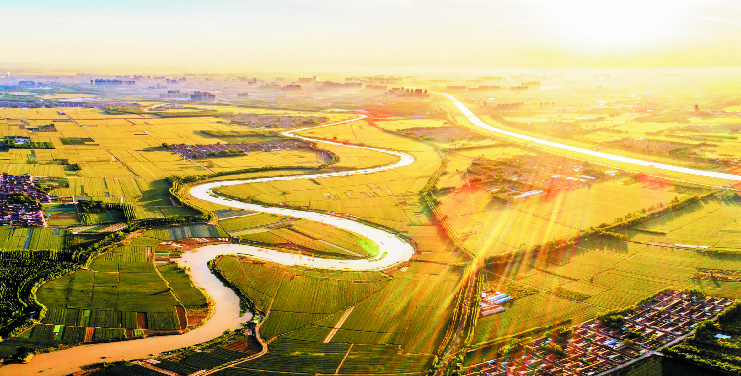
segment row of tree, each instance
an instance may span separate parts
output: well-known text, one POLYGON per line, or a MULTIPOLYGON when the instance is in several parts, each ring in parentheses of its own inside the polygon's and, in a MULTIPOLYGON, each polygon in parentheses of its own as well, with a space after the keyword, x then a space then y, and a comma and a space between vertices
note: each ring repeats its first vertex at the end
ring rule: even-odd
POLYGON ((0 250, 0 335, 4 337, 17 335, 22 331, 34 324, 34 320, 43 318, 47 308, 37 302, 35 296, 36 291, 42 283, 58 278, 89 264, 93 257, 97 256, 101 250, 125 238, 127 234, 116 232, 89 246, 74 250, 0 250))

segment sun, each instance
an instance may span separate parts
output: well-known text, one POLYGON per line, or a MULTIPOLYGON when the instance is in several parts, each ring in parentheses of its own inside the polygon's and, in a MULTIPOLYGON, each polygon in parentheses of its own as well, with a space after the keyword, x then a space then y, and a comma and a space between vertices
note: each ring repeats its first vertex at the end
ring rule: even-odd
POLYGON ((541 10, 545 12, 549 24, 553 25, 556 32, 572 42, 586 46, 610 48, 619 47, 636 47, 657 43, 672 37, 677 30, 677 26, 674 22, 679 11, 686 8, 686 4, 681 0, 673 1, 639 0, 553 0, 540 2, 541 10))

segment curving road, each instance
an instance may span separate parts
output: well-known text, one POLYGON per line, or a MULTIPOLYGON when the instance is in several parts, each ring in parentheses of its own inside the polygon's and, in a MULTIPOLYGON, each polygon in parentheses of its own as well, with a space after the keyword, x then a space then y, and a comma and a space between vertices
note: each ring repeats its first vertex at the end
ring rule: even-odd
MULTIPOLYGON (((375 173, 409 165, 415 161, 410 154, 376 148, 352 145, 293 135, 308 128, 284 132, 283 135, 309 141, 375 151, 398 156, 400 161, 389 165, 366 169, 318 174, 260 178, 243 180, 208 183, 192 188, 191 193, 194 197, 215 203, 248 210, 311 220, 338 227, 365 237, 377 244, 379 248, 379 255, 370 259, 350 260, 328 259, 291 254, 247 245, 228 244, 205 246, 194 252, 185 253, 179 263, 190 268, 190 274, 194 285, 205 290, 213 302, 213 315, 204 325, 182 335, 156 337, 120 342, 86 345, 36 356, 29 364, 13 364, 0 367, 0 375, 27 375, 41 373, 45 375, 66 375, 80 370, 82 366, 99 362, 152 357, 162 352, 204 342, 220 335, 227 329, 236 329, 253 316, 249 313, 245 316, 239 316, 239 298, 231 289, 223 285, 208 269, 207 262, 219 256, 227 254, 243 254, 259 259, 283 264, 335 270, 376 270, 385 269, 410 259, 414 253, 414 248, 407 242, 393 234, 349 219, 316 212, 250 204, 217 196, 212 190, 217 187, 271 181, 307 179, 375 173)), ((355 119, 313 127, 318 128, 357 121, 367 117, 362 115, 355 119)))
POLYGON ((662 170, 670 171, 693 175, 700 176, 724 179, 728 180, 741 181, 741 175, 699 170, 653 162, 599 152, 536 138, 493 127, 484 123, 472 112, 464 105, 452 95, 441 93, 435 93, 446 97, 451 100, 456 107, 462 112, 465 117, 475 125, 484 129, 524 140, 544 145, 592 156, 603 158, 614 161, 619 162, 655 168, 662 170))

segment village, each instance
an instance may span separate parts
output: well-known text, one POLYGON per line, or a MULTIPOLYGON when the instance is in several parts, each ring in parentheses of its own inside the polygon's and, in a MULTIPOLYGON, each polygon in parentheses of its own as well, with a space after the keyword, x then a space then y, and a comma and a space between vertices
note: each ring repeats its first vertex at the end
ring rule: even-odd
POLYGON ((604 169, 596 165, 562 157, 547 157, 527 155, 508 158, 501 158, 494 160, 483 158, 477 158, 472 161, 465 174, 468 184, 487 185, 492 197, 504 201, 511 201, 537 195, 554 193, 559 191, 576 189, 599 182, 616 175, 617 171, 604 169))
POLYGON ((49 203, 53 198, 48 195, 38 191, 32 180, 31 176, 25 175, 19 176, 4 174, 0 176, 0 223, 4 226, 24 227, 35 226, 46 226, 41 203, 49 203))
POLYGON ((197 159, 213 157, 232 156, 238 156, 249 152, 266 151, 272 151, 294 149, 308 149, 313 146, 306 142, 299 140, 281 140, 277 141, 273 141, 258 143, 224 144, 204 144, 188 145, 182 144, 164 145, 167 149, 188 159, 197 159))
MULTIPOLYGON (((652 355, 662 348, 672 344, 689 335, 700 322, 712 319, 724 309, 732 304, 733 300, 699 296, 688 292, 674 291, 670 290, 659 294, 622 314, 610 314, 583 323, 568 330, 535 340, 530 343, 510 348, 512 350, 500 356, 465 368, 463 375, 503 376, 527 374, 556 375, 597 375, 629 362, 652 355)), ((482 302, 482 316, 486 311, 492 313, 498 308, 485 308, 482 302)))
POLYGON ((506 294, 498 292, 485 291, 481 293, 480 314, 481 316, 485 316, 497 313, 503 312, 507 309, 501 305, 507 302, 510 302, 515 298, 506 294))
POLYGON ((231 118, 232 123, 242 124, 252 128, 291 128, 305 126, 309 126, 321 124, 327 122, 327 117, 321 116, 305 116, 283 115, 246 114, 241 114, 231 118))

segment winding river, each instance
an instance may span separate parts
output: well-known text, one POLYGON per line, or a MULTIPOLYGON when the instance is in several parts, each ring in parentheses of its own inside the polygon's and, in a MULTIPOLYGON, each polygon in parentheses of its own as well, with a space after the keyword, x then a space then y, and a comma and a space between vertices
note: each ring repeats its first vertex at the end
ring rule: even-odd
POLYGON ((239 297, 232 290, 228 288, 208 269, 207 262, 224 253, 217 249, 203 249, 196 252, 186 252, 178 263, 191 268, 190 273, 194 285, 204 289, 210 297, 213 303, 212 315, 204 325, 181 335, 158 336, 119 342, 93 344, 37 355, 27 364, 11 364, 0 367, 0 375, 11 375, 16 376, 37 374, 50 375, 66 375, 80 370, 82 366, 99 362, 141 358, 148 358, 162 352, 201 343, 221 335, 225 330, 241 328, 240 324, 252 318, 251 314, 240 317, 239 297))
MULTIPOLYGON (((294 135, 294 133, 308 129, 308 127, 282 133, 284 136, 297 138, 308 141, 376 151, 400 157, 397 162, 389 165, 357 170, 315 174, 269 177, 244 180, 225 181, 202 184, 191 189, 190 194, 199 199, 231 207, 258 212, 311 220, 343 229, 365 237, 377 244, 380 252, 376 257, 369 259, 343 260, 313 257, 244 245, 231 244, 206 246, 201 249, 221 249, 225 253, 239 253, 263 260, 281 264, 335 270, 351 270, 356 271, 385 269, 410 259, 414 253, 414 248, 407 242, 393 234, 347 218, 311 211, 304 211, 280 207, 273 207, 247 203, 218 196, 213 190, 220 187, 253 183, 275 181, 284 181, 367 174, 379 172, 409 165, 415 161, 410 154, 382 149, 340 143, 294 135)), ((324 125, 315 128, 341 124, 364 119, 365 115, 361 117, 341 122, 324 125)))
MULTIPOLYGON (((240 324, 251 319, 251 314, 240 316, 239 298, 231 289, 225 286, 208 269, 207 262, 221 255, 230 254, 240 254, 285 265, 292 265, 324 269, 361 271, 385 269, 410 259, 414 253, 412 245, 392 233, 346 218, 317 212, 256 205, 220 197, 212 190, 223 186, 272 181, 282 181, 368 174, 410 165, 415 159, 409 154, 389 150, 334 142, 300 136, 293 134, 310 128, 303 128, 282 133, 283 135, 309 141, 375 151, 400 157, 396 163, 373 168, 317 174, 272 177, 208 183, 192 188, 190 194, 197 198, 222 205, 259 212, 312 220, 353 232, 376 243, 380 253, 372 259, 344 260, 319 258, 287 253, 246 245, 228 244, 205 246, 193 252, 185 253, 179 263, 190 268, 190 274, 194 285, 205 290, 213 302, 213 314, 203 325, 182 335, 152 337, 128 341, 85 345, 59 351, 37 355, 29 364, 12 364, 0 367, 0 375, 27 375, 41 373, 45 375, 66 375, 80 370, 82 366, 99 362, 152 357, 162 352, 201 343, 220 335, 225 331, 239 328, 240 324)), ((354 119, 313 127, 318 128, 353 122, 367 117, 362 115, 354 119)))
MULTIPOLYGON (((410 165, 415 161, 411 155, 395 151, 309 138, 294 134, 310 128, 303 128, 282 133, 286 136, 314 142, 375 151, 400 157, 397 162, 389 165, 365 169, 316 174, 284 176, 207 183, 192 188, 190 194, 196 198, 231 207, 253 211, 306 219, 341 228, 367 238, 379 246, 379 255, 370 259, 348 260, 328 259, 281 252, 245 245, 230 244, 206 246, 194 252, 187 252, 179 262, 188 267, 194 284, 208 293, 213 303, 213 315, 204 325, 182 335, 155 337, 121 342, 86 345, 36 356, 29 364, 14 364, 0 367, 0 375, 26 375, 42 373, 46 375, 65 375, 79 370, 82 366, 98 362, 151 357, 165 351, 198 344, 222 334, 225 330, 239 328, 240 324, 250 319, 251 315, 239 316, 239 299, 233 291, 222 284, 210 271, 206 265, 209 260, 224 254, 242 254, 263 260, 282 264, 334 270, 378 270, 390 267, 410 259, 414 253, 413 247, 404 240, 393 234, 347 218, 323 213, 278 207, 272 207, 246 203, 218 196, 213 190, 224 186, 273 181, 283 181, 368 174, 410 165)), ((615 161, 694 175, 741 181, 741 175, 691 169, 646 161, 599 152, 540 139, 496 128, 486 124, 454 97, 450 95, 439 93, 449 99, 474 125, 490 131, 552 147, 615 161)), ((344 124, 366 118, 362 115, 355 119, 319 126, 315 128, 344 124)))

